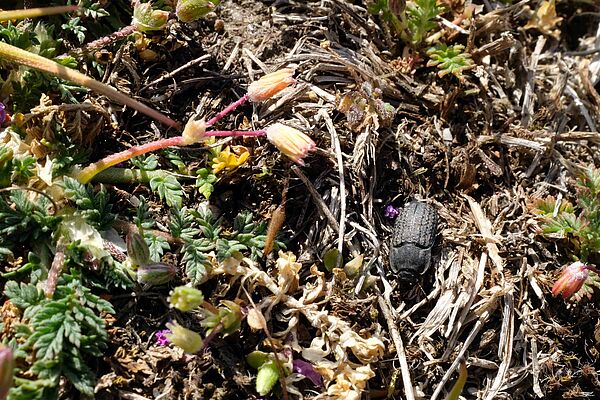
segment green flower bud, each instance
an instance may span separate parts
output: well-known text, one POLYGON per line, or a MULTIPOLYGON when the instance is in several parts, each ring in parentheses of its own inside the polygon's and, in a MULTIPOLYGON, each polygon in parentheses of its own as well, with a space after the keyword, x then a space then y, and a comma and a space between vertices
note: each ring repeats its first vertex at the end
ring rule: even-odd
POLYGON ((8 347, 0 347, 0 400, 6 399, 9 391, 13 384, 13 378, 15 363, 12 350, 8 347))
POLYGON ((185 312, 190 311, 202 305, 204 298, 202 293, 200 290, 187 286, 179 286, 172 290, 170 294, 169 301, 171 306, 177 309, 185 312))
POLYGON ((164 335, 169 339, 169 341, 176 345, 182 349, 187 353, 195 353, 201 350, 203 346, 203 342, 201 336, 197 333, 186 328, 180 325, 176 322, 172 323, 171 322, 166 324, 166 327, 172 332, 164 335))
POLYGON ((137 274, 137 279, 138 283, 145 285, 151 285, 151 286, 164 284, 172 280, 176 275, 177 271, 175 267, 171 265, 160 263, 151 263, 153 264, 142 265, 138 267, 137 274))
POLYGON ((137 232, 130 231, 126 238, 127 249, 128 255, 134 265, 140 266, 150 263, 150 253, 149 248, 145 240, 141 234, 137 232))
POLYGON ((161 30, 166 26, 169 15, 169 11, 157 10, 153 9, 150 3, 140 3, 137 1, 133 3, 133 16, 132 25, 136 27, 141 32, 153 30, 161 30))
POLYGON ((192 22, 203 17, 215 8, 215 4, 219 4, 219 1, 199 0, 179 0, 176 7, 176 14, 178 19, 183 22, 192 22))
POLYGON ((246 356, 246 360, 250 366, 256 369, 259 369, 262 365, 268 361, 269 361, 269 354, 261 351, 253 351, 253 352, 249 354, 246 356))
POLYGON ((202 310, 205 318, 201 322, 201 326, 208 328, 208 332, 209 332, 220 324, 221 324, 221 331, 225 334, 231 333, 239 329, 243 315, 240 307, 237 303, 223 299, 222 303, 225 307, 219 307, 218 312, 214 313, 206 309, 202 310))
POLYGON ((272 360, 263 364, 258 370, 256 381, 256 389, 260 396, 264 396, 270 393, 272 389, 279 379, 279 371, 275 362, 272 360))

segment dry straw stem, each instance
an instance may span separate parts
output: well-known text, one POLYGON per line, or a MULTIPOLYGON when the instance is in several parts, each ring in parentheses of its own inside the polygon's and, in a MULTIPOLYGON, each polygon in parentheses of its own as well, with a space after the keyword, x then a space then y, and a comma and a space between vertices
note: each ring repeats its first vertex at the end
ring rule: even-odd
POLYGON ((388 300, 381 295, 378 295, 378 303, 381 309, 391 334, 396 350, 400 364, 402 378, 406 400, 414 400, 414 389, 407 360, 403 342, 391 312, 391 307, 388 300))
POLYGON ((59 6, 53 7, 35 8, 15 10, 4 11, 0 11, 0 22, 14 20, 38 17, 52 15, 67 13, 79 10, 79 6, 75 5, 69 6, 59 6))
POLYGON ((338 135, 332 120, 324 109, 319 111, 319 115, 324 119, 326 126, 331 136, 331 140, 337 163, 338 170, 340 197, 339 229, 338 234, 338 257, 336 265, 339 265, 342 257, 346 220, 346 204, 347 200, 344 175, 344 168, 340 142, 338 135))
POLYGON ((32 68, 45 72, 88 88, 113 100, 137 110, 158 121, 170 127, 178 128, 179 124, 163 114, 137 101, 120 92, 112 87, 91 78, 77 71, 59 64, 51 60, 26 51, 3 42, 0 42, 0 54, 4 59, 32 68))

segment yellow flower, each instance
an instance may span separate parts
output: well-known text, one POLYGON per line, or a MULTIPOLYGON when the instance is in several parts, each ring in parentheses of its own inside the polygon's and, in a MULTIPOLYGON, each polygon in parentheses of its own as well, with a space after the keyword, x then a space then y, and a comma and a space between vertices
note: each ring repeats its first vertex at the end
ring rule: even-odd
POLYGON ((172 323, 170 322, 165 325, 172 332, 165 335, 170 341, 182 349, 187 353, 195 353, 201 350, 203 346, 203 342, 201 336, 197 333, 186 328, 180 325, 176 322, 172 323))
POLYGON ((295 79, 293 78, 294 70, 290 68, 285 68, 266 75, 249 85, 247 93, 248 98, 253 102, 258 102, 266 100, 273 96, 290 85, 296 83, 295 79))
POLYGON ((247 148, 243 146, 233 146, 233 153, 228 145, 223 151, 222 151, 212 160, 213 164, 212 165, 213 173, 217 173, 223 170, 231 171, 243 164, 248 158, 250 154, 247 148))
POLYGON ((299 165, 304 165, 303 158, 307 156, 309 152, 315 149, 316 145, 311 138, 298 130, 280 123, 276 123, 266 129, 267 139, 283 153, 299 165))

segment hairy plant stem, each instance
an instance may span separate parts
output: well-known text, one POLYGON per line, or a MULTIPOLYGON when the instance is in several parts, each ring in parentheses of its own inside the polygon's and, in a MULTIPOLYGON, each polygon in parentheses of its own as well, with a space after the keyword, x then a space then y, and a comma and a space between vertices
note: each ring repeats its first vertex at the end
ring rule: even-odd
MULTIPOLYGON (((110 155, 96 162, 89 165, 79 172, 75 173, 76 178, 82 183, 87 183, 98 174, 107 169, 117 164, 152 151, 173 146, 187 146, 195 143, 187 142, 183 135, 171 138, 163 139, 141 145, 135 146, 121 152, 110 155)), ((212 136, 265 136, 267 131, 261 130, 255 131, 208 131, 203 134, 201 138, 212 136)), ((131 173, 125 172, 120 172, 121 176, 113 175, 117 182, 119 178, 126 179, 146 179, 141 172, 139 176, 134 176, 133 169, 131 173)), ((146 175, 152 171, 145 171, 146 175)))
MULTIPOLYGON (((155 177, 163 177, 172 173, 165 170, 153 170, 149 171, 140 169, 130 168, 123 168, 113 167, 100 172, 93 177, 93 181, 98 183, 121 184, 143 183, 147 183, 155 177)), ((190 177, 191 180, 194 177, 190 177)))
POLYGON ((64 6, 48 7, 36 8, 13 10, 4 11, 0 11, 0 22, 12 20, 17 20, 52 15, 61 14, 76 11, 80 8, 76 5, 72 5, 70 6, 64 6))
POLYGON ((168 126, 176 128, 180 128, 180 124, 170 118, 146 105, 120 92, 114 88, 91 78, 77 71, 64 66, 54 61, 30 52, 21 49, 0 41, 0 57, 9 61, 45 72, 66 80, 71 81, 88 88, 98 93, 106 96, 115 101, 130 107, 168 126))
POLYGON ((238 100, 231 104, 208 121, 206 123, 206 127, 210 127, 227 115, 233 111, 238 107, 244 104, 248 99, 248 95, 246 94, 243 96, 238 100))
POLYGON ((121 152, 109 155, 103 159, 91 164, 76 174, 76 178, 82 183, 88 183, 95 175, 112 166, 143 154, 160 149, 173 146, 180 146, 185 145, 184 139, 181 135, 176 137, 168 138, 132 147, 121 152))
POLYGON ((119 40, 128 36, 132 34, 138 30, 137 26, 131 25, 121 28, 120 30, 86 44, 81 50, 84 54, 92 51, 98 48, 104 47, 113 42, 119 40))

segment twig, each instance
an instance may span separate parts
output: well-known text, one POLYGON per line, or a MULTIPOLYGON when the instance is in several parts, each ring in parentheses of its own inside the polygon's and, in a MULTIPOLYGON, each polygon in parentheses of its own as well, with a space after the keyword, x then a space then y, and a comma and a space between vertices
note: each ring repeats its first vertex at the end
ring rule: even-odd
POLYGON ((535 81, 536 71, 540 55, 546 42, 545 36, 539 36, 535 49, 531 56, 528 74, 528 79, 526 83, 522 111, 521 125, 526 128, 528 125, 533 112, 533 101, 535 85, 535 81))
POLYGON ((592 49, 585 50, 579 51, 573 51, 561 53, 565 56, 583 56, 595 54, 600 52, 600 48, 594 48, 592 49))
POLYGON ((310 181, 298 167, 294 165, 291 168, 294 173, 298 176, 306 186, 313 199, 317 208, 320 213, 328 222, 330 226, 336 233, 340 231, 340 228, 338 223, 318 192, 316 190, 310 181))
POLYGON ((596 126, 590 114, 585 105, 573 87, 568 84, 565 89, 565 92, 573 98, 575 104, 579 109, 581 114, 584 118, 591 131, 597 132, 596 126))
POLYGON ((455 344, 468 316, 471 306, 478 295, 483 284, 485 269, 488 258, 487 252, 483 252, 481 255, 477 271, 477 275, 469 282, 469 286, 466 292, 470 296, 465 303, 458 320, 449 327, 447 335, 449 337, 446 349, 441 358, 442 360, 446 360, 452 352, 455 344))
POLYGON ((504 301, 503 320, 501 333, 499 341, 498 356, 501 361, 496 377, 493 382, 490 389, 486 392, 485 400, 493 400, 502 386, 505 382, 506 377, 512 358, 514 326, 514 303, 512 289, 510 289, 504 296, 504 301))
POLYGON ((321 109, 318 114, 323 117, 326 126, 331 136, 331 140, 333 145, 333 149, 335 153, 338 167, 338 171, 340 194, 340 209, 339 220, 338 243, 338 255, 336 265, 339 265, 341 260, 343 248, 345 230, 346 216, 346 204, 347 198, 345 184, 343 161, 340 143, 337 133, 332 120, 325 111, 325 109, 321 109))
POLYGON ((531 373, 533 377, 533 391, 539 398, 543 398, 544 394, 540 386, 540 378, 539 380, 540 369, 538 357, 538 350, 537 341, 535 337, 531 337, 531 347, 532 369, 531 373))
POLYGON ((201 63, 206 60, 210 59, 211 55, 207 54, 202 55, 202 56, 188 62, 172 71, 145 85, 141 90, 142 91, 153 85, 158 84, 165 80, 173 77, 180 72, 191 67, 201 63))
POLYGON ((378 296, 378 303, 387 324, 394 343, 400 364, 402 378, 406 400, 415 400, 414 391, 409 367, 407 361, 403 343, 398 330, 391 311, 393 309, 387 300, 380 294, 378 296))
POLYGON ((483 237, 488 253, 493 263, 497 268, 497 272, 502 273, 504 268, 502 259, 499 255, 499 250, 496 244, 498 241, 492 230, 492 226, 490 221, 484 214, 479 204, 470 196, 464 195, 468 202, 475 221, 475 223, 483 237))
POLYGON ((482 313, 466 339, 462 347, 456 356, 455 360, 451 366, 449 367, 444 376, 443 376, 430 399, 431 400, 436 400, 441 393, 445 385, 448 381, 450 377, 454 372, 460 364, 463 359, 468 348, 477 336, 479 332, 491 314, 491 310, 489 309, 482 313))

